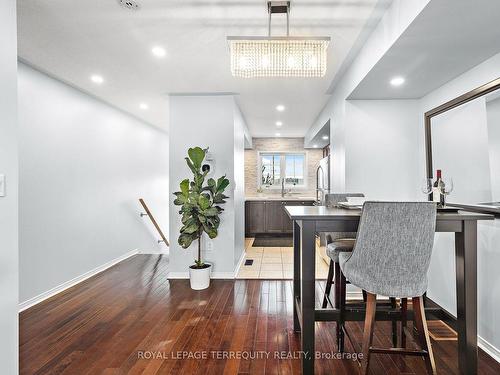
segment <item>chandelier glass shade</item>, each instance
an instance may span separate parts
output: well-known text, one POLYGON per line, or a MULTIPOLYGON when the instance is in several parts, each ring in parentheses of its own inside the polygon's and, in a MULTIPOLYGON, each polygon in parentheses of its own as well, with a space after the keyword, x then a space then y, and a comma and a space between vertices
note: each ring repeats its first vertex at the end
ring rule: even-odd
POLYGON ((327 67, 327 49, 330 39, 329 37, 290 37, 228 37, 231 60, 231 71, 233 76, 245 78, 270 77, 324 77, 327 67))

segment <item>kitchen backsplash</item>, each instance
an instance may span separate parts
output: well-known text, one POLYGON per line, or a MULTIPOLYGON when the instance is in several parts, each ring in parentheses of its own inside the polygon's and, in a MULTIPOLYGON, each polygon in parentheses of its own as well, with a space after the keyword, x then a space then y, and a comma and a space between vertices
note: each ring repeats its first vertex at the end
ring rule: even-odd
MULTIPOLYGON (((268 152, 305 152, 307 163, 307 188, 292 190, 305 195, 315 196, 316 182, 316 169, 319 164, 319 160, 323 159, 323 153, 321 149, 304 149, 304 138, 253 138, 253 148, 245 150, 245 196, 253 196, 257 195, 258 181, 258 153, 263 151, 268 152)), ((280 190, 264 189, 264 194, 280 194, 280 190)))

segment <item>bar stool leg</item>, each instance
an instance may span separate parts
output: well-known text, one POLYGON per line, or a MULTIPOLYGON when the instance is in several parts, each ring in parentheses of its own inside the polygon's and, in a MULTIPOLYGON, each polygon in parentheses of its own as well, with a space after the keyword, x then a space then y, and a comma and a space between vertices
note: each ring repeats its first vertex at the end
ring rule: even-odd
MULTIPOLYGON (((392 321, 392 341, 393 347, 397 347, 397 323, 396 319, 393 318, 392 321)), ((391 308, 395 311, 397 307, 396 298, 391 297, 390 300, 391 304, 391 308)))
POLYGON ((375 321, 376 303, 376 295, 367 292, 367 300, 365 320, 363 338, 363 345, 362 349, 363 357, 361 361, 361 375, 367 375, 369 366, 370 356, 370 348, 372 344, 373 334, 375 321))
POLYGON ((406 347, 406 335, 405 330, 407 326, 407 298, 401 298, 400 302, 401 306, 401 347, 404 348, 406 347))
POLYGON ((345 318, 346 296, 346 287, 347 281, 342 272, 341 274, 340 289, 341 293, 340 310, 341 319, 340 317, 340 331, 339 350, 342 354, 344 352, 345 334, 345 318))
MULTIPOLYGON (((334 309, 340 309, 341 303, 341 271, 339 263, 334 263, 334 309)), ((340 345, 341 329, 341 325, 340 321, 337 321, 336 326, 336 338, 338 351, 340 352, 340 345)))
POLYGON ((418 332, 418 336, 422 349, 428 353, 424 356, 427 369, 428 373, 434 375, 436 374, 436 368, 427 325, 423 301, 423 297, 415 297, 412 299, 412 303, 415 316, 415 321, 417 328, 418 332))
POLYGON ((330 260, 328 274, 326 282, 324 300, 323 298, 322 308, 326 308, 328 304, 328 299, 330 294, 333 281, 334 265, 332 260, 330 260))

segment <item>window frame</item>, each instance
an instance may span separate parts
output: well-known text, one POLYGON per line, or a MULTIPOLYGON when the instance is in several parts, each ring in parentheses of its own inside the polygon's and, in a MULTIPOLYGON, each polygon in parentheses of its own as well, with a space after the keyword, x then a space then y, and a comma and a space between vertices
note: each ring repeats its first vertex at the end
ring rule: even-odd
POLYGON ((280 155, 280 182, 282 178, 286 178, 286 164, 285 160, 287 155, 302 155, 304 159, 304 165, 303 169, 304 179, 304 183, 300 185, 287 184, 285 179, 285 188, 290 188, 298 190, 304 190, 308 188, 307 152, 303 151, 258 151, 257 170, 257 176, 258 180, 257 187, 259 188, 273 190, 281 190, 281 183, 278 185, 272 185, 268 186, 262 184, 262 157, 265 155, 280 155))

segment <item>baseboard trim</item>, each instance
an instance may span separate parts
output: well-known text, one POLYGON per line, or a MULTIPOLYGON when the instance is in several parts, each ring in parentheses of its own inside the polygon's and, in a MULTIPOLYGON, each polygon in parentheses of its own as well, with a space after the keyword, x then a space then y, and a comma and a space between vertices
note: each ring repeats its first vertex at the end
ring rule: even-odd
POLYGON ((246 251, 244 250, 241 255, 236 268, 233 274, 233 276, 234 280, 237 276, 239 272, 241 267, 243 264, 245 259, 246 251))
POLYGON ((135 249, 116 258, 83 274, 61 284, 49 290, 27 300, 18 304, 19 313, 30 308, 47 299, 57 294, 58 294, 71 287, 86 280, 87 279, 100 273, 122 261, 139 253, 139 249, 135 249))
POLYGON ((482 338, 483 337, 478 336, 478 347, 480 348, 487 354, 492 358, 499 363, 500 363, 500 349, 497 348, 482 338))
MULTIPOLYGON (((448 325, 454 330, 457 331, 456 325, 457 321, 456 316, 452 314, 434 301, 431 298, 427 297, 426 304, 433 307, 437 307, 441 309, 441 314, 437 317, 448 325)), ((478 348, 497 362, 500 363, 500 350, 478 335, 477 340, 478 348)))

